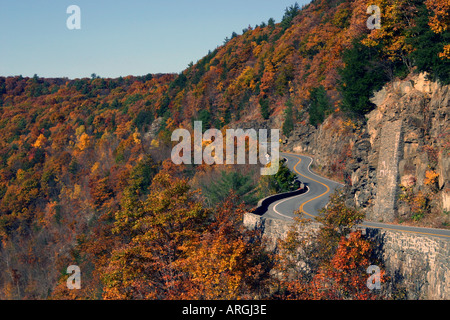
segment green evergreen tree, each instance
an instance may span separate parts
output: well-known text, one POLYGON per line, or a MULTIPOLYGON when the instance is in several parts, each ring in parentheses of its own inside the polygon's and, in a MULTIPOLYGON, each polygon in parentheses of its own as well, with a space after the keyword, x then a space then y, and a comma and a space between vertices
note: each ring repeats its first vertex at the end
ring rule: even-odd
POLYGON ((209 181, 201 186, 204 194, 210 205, 213 206, 224 201, 230 194, 232 192, 247 205, 253 205, 258 201, 255 195, 256 187, 251 180, 249 175, 244 175, 238 172, 230 172, 222 171, 219 179, 215 181, 209 181))
POLYGON ((450 32, 444 32, 437 34, 432 31, 429 26, 429 15, 425 5, 423 4, 420 8, 415 28, 413 28, 413 33, 415 36, 408 39, 415 49, 416 50, 412 52, 411 57, 419 72, 423 71, 429 73, 430 77, 433 81, 440 80, 444 86, 445 85, 450 84, 450 59, 441 58, 437 55, 441 52, 444 45, 450 43, 450 32))
POLYGON ((323 86, 319 86, 310 90, 310 95, 309 106, 308 110, 310 118, 310 124, 316 126, 322 123, 325 119, 326 113, 330 109, 330 105, 328 97, 325 89, 323 86))
POLYGON ((342 95, 342 109, 355 116, 362 116, 372 110, 376 106, 369 100, 373 95, 374 91, 379 90, 389 79, 384 67, 386 63, 381 60, 379 54, 379 49, 376 47, 369 48, 361 44, 359 40, 355 40, 352 47, 343 53, 343 59, 345 67, 338 71, 341 77, 339 84, 339 89, 342 95))
POLYGON ((297 2, 295 4, 285 9, 285 13, 283 17, 281 22, 281 26, 283 29, 284 30, 288 29, 291 25, 292 24, 292 20, 299 14, 300 10, 300 8, 297 2))
POLYGON ((283 124, 282 129, 283 134, 287 137, 290 136, 291 133, 294 128, 293 109, 293 104, 291 100, 289 99, 286 103, 287 109, 286 107, 285 114, 285 119, 283 124))
POLYGON ((153 121, 154 120, 153 113, 149 110, 141 110, 133 121, 133 124, 139 129, 143 129, 141 128, 145 125, 150 125, 153 121))
POLYGON ((148 155, 138 163, 132 170, 129 177, 129 185, 127 189, 133 193, 139 195, 143 195, 148 193, 148 189, 152 182, 153 177, 157 174, 159 169, 160 163, 155 162, 150 155, 148 155))
POLYGON ((68 170, 69 172, 75 175, 78 171, 80 169, 80 165, 78 163, 76 158, 72 158, 71 162, 69 163, 68 170))
POLYGON ((264 98, 261 98, 259 101, 259 102, 261 109, 261 114, 264 120, 265 118, 265 120, 269 119, 270 115, 269 102, 269 100, 264 98))
POLYGON ((268 176, 269 182, 269 189, 274 191, 276 193, 281 193, 286 192, 293 191, 299 188, 300 184, 297 178, 297 175, 290 170, 286 165, 286 159, 281 159, 279 169, 276 174, 272 176, 268 176))
POLYGON ((211 114, 212 113, 205 109, 201 109, 198 114, 197 119, 193 119, 192 124, 193 125, 194 125, 194 121, 201 121, 202 123, 202 130, 205 131, 211 128, 212 121, 211 114))

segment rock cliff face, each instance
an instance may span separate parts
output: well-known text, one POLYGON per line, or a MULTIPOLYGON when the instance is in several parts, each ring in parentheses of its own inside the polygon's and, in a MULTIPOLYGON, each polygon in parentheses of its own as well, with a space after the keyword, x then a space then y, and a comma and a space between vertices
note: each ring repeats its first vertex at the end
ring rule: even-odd
POLYGON ((331 116, 324 121, 324 123, 316 128, 314 126, 304 123, 296 125, 290 137, 284 144, 284 149, 295 153, 306 154, 314 157, 314 166, 323 173, 340 180, 344 178, 343 174, 345 167, 345 159, 351 158, 351 151, 355 144, 358 138, 358 131, 350 121, 344 121, 341 117, 331 116))
POLYGON ((391 83, 375 94, 372 100, 378 107, 367 115, 367 123, 364 133, 371 146, 365 154, 354 149, 354 157, 347 167, 347 174, 351 176, 350 198, 357 205, 367 208, 367 215, 369 219, 382 221, 423 220, 436 226, 444 226, 450 222, 448 215, 443 212, 449 210, 447 200, 450 187, 449 177, 449 154, 450 128, 449 123, 450 95, 449 86, 441 86, 426 80, 424 73, 406 80, 391 83))
MULTIPOLYGON (((381 261, 389 279, 386 283, 381 284, 383 292, 388 298, 412 300, 422 299, 437 300, 450 300, 450 241, 434 237, 394 231, 365 228, 363 232, 367 238, 371 240, 377 249, 374 254, 377 261, 381 261)), ((276 220, 255 215, 247 212, 244 216, 244 226, 252 230, 256 228, 261 230, 267 242, 268 250, 275 250, 278 239, 284 239, 291 228, 295 225, 293 221, 276 220)), ((302 234, 317 231, 320 226, 316 223, 310 223, 297 230, 302 234)))
MULTIPOLYGON (((331 116, 318 128, 305 124, 296 126, 291 136, 284 144, 284 150, 313 155, 318 171, 343 179, 346 184, 345 191, 348 205, 358 207, 365 211, 367 220, 399 223, 403 221, 435 227, 448 227, 450 223, 450 121, 449 117, 450 103, 450 86, 442 86, 426 80, 425 74, 411 76, 405 80, 390 83, 374 95, 372 101, 377 107, 367 115, 365 125, 358 127, 336 116, 331 116)), ((417 299, 449 299, 450 295, 450 242, 439 238, 392 231, 366 228, 364 233, 375 243, 378 259, 382 261, 391 280, 385 287, 387 295, 404 295, 396 298, 417 299)), ((243 223, 249 228, 261 228, 272 250, 275 246, 277 239, 284 237, 292 222, 266 219, 247 213, 243 223)), ((318 227, 312 224, 304 232, 318 227)))
POLYGON ((450 123, 449 119, 450 99, 450 86, 443 86, 427 80, 424 74, 410 76, 407 80, 391 82, 373 96, 372 101, 377 107, 366 116, 366 124, 359 128, 337 117, 330 117, 317 128, 307 125, 297 126, 284 146, 286 150, 313 155, 321 172, 332 174, 346 182, 347 203, 365 210, 367 218, 374 221, 397 222, 407 221, 435 227, 447 227, 450 223, 450 162, 449 158, 450 146, 450 123))

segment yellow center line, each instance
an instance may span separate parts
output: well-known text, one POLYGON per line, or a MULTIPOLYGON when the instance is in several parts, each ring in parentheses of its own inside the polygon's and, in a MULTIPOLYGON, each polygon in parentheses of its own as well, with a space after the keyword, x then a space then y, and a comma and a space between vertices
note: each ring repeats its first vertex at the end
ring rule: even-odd
POLYGON ((292 156, 293 156, 299 160, 295 165, 294 167, 294 171, 299 175, 306 178, 311 180, 322 185, 326 188, 326 192, 301 204, 300 209, 299 207, 300 212, 302 212, 307 215, 313 218, 315 218, 315 216, 309 213, 304 210, 304 205, 306 205, 308 203, 320 198, 329 193, 330 189, 327 185, 314 179, 313 179, 302 174, 296 169, 299 164, 301 163, 302 159, 296 155, 292 154, 293 153, 283 152, 292 156))
MULTIPOLYGON (((301 204, 299 208, 300 212, 302 212, 308 216, 313 217, 311 218, 315 218, 317 217, 309 213, 304 210, 304 205, 317 199, 327 194, 330 190, 330 188, 325 184, 302 174, 297 170, 297 166, 301 163, 302 159, 296 155, 288 152, 283 152, 290 155, 298 159, 298 161, 295 165, 294 167, 294 171, 299 175, 316 182, 326 187, 327 191, 324 193, 320 195, 301 204)), ((427 235, 442 237, 450 238, 450 236, 448 235, 440 234, 436 234, 423 232, 410 230, 396 229, 395 228, 379 227, 370 226, 363 224, 360 225, 360 226, 368 228, 378 229, 382 229, 392 231, 404 232, 411 233, 427 235)))

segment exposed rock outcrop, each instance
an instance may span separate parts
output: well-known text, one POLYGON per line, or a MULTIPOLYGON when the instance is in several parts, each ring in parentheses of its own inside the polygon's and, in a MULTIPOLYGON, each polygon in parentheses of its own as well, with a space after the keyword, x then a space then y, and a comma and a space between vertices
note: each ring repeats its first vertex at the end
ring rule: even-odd
MULTIPOLYGON (((382 262, 385 271, 389 279, 381 288, 386 296, 396 299, 402 299, 415 300, 419 299, 442 300, 450 300, 450 241, 430 236, 394 231, 365 228, 363 231, 366 237, 372 241, 377 249, 374 253, 374 259, 382 262)), ((294 225, 294 221, 277 220, 263 217, 249 213, 245 213, 243 222, 246 227, 252 230, 256 228, 261 230, 270 250, 276 249, 278 239, 284 239, 294 225)), ((310 223, 299 229, 300 234, 305 234, 317 231, 320 225, 316 223, 310 223)))
POLYGON ((368 218, 377 221, 413 221, 435 227, 445 227, 450 225, 450 164, 449 156, 450 148, 450 123, 449 119, 450 101, 450 86, 442 86, 437 83, 427 80, 425 74, 414 74, 404 80, 391 82, 374 94, 372 101, 377 107, 367 115, 365 125, 357 127, 336 116, 331 116, 317 128, 306 124, 297 125, 293 133, 284 146, 286 150, 313 155, 315 163, 322 173, 329 174, 341 179, 346 183, 347 204, 355 206, 365 211, 368 218))
MULTIPOLYGON (((397 81, 389 84, 374 95, 372 101, 378 107, 367 115, 367 124, 364 130, 372 146, 366 156, 361 156, 351 161, 347 168, 352 181, 350 196, 357 206, 367 207, 367 218, 374 220, 389 221, 415 218, 420 219, 419 214, 425 215, 434 210, 435 212, 447 210, 445 201, 449 184, 449 152, 450 130, 449 123, 450 95, 449 86, 441 86, 426 79, 424 73, 403 81, 397 81), (401 186, 404 199, 397 204, 396 199, 382 203, 384 199, 395 197, 398 201, 400 190, 396 187, 401 186), (401 123, 401 129, 388 128, 391 123, 401 123), (365 203, 358 203, 360 199, 358 192, 365 193, 365 203), (410 204, 414 201, 423 203, 412 209, 410 204), (438 174, 438 182, 429 178, 434 174, 438 174)), ((445 214, 437 215, 434 220, 435 226, 442 226, 449 222, 445 214)), ((361 155, 357 150, 354 154, 361 155)))

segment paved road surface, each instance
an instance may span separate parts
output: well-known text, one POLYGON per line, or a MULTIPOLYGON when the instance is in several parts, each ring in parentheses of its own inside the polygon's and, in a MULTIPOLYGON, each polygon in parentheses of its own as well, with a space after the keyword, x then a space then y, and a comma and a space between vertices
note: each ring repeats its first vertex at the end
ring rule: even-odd
MULTIPOLYGON (((288 153, 281 153, 281 157, 287 158, 287 165, 291 171, 295 172, 299 176, 299 180, 307 186, 308 190, 306 193, 277 201, 271 204, 266 212, 262 216, 276 219, 287 220, 293 219, 295 211, 300 210, 304 214, 313 218, 318 215, 319 210, 326 206, 329 200, 329 196, 333 193, 335 189, 344 186, 334 181, 327 179, 316 174, 311 171, 310 167, 314 159, 307 156, 299 155, 288 153)), ((422 228, 372 222, 364 221, 362 227, 367 227, 427 235, 435 236, 441 238, 450 240, 450 230, 427 228, 422 228)))

